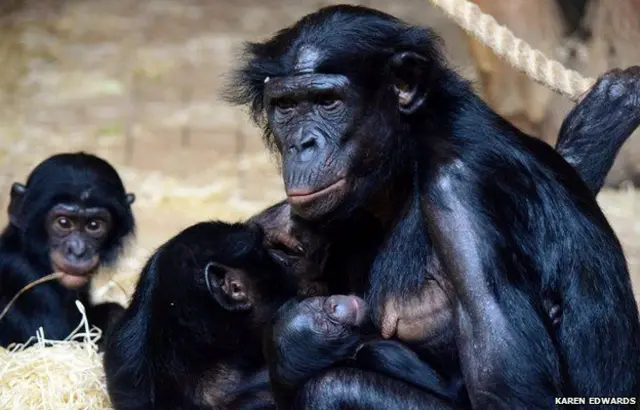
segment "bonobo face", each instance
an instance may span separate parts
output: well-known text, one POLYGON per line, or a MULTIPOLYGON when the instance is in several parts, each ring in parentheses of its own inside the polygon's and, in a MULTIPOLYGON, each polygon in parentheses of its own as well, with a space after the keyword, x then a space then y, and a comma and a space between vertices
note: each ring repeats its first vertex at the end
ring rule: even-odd
POLYGON ((50 260, 55 271, 65 274, 61 279, 62 284, 70 288, 81 287, 87 283, 91 274, 100 265, 100 253, 101 247, 112 229, 112 216, 107 209, 98 207, 92 208, 87 208, 74 204, 56 204, 48 213, 45 219, 45 228, 48 236, 49 254, 50 260))
POLYGON ((388 190, 394 176, 410 168, 410 138, 402 133, 406 130, 405 118, 414 114, 422 104, 424 94, 418 80, 424 71, 418 68, 424 62, 410 53, 400 53, 393 56, 382 69, 391 73, 384 79, 390 83, 375 88, 352 82, 348 75, 317 72, 321 53, 315 53, 310 46, 298 52, 296 70, 292 75, 265 79, 263 104, 266 109, 268 126, 281 157, 285 190, 294 213, 307 220, 316 220, 335 212, 341 205, 348 212, 350 207, 366 204, 376 195, 388 190))
POLYGON ((295 76, 270 79, 265 86, 265 103, 271 128, 275 138, 275 143, 282 157, 284 186, 291 205, 297 213, 310 220, 332 211, 341 203, 348 192, 353 180, 350 170, 352 158, 356 156, 356 141, 352 137, 354 118, 357 114, 353 108, 357 105, 357 96, 352 90, 347 76, 337 75, 308 73, 295 76))
POLYGON ((368 317, 368 309, 365 301, 357 296, 334 295, 329 297, 315 297, 306 299, 299 303, 292 312, 294 316, 289 325, 292 331, 309 331, 328 339, 337 339, 350 334, 352 329, 363 325, 368 317))
POLYGON ((338 221, 350 215, 354 209, 366 208, 374 214, 386 211, 370 203, 393 195, 388 189, 405 189, 393 186, 411 172, 416 154, 414 136, 430 127, 426 98, 441 73, 438 63, 441 59, 437 39, 430 31, 409 26, 390 15, 362 7, 342 5, 324 8, 301 19, 293 25, 278 32, 265 42, 247 44, 245 64, 234 72, 234 80, 227 89, 229 102, 250 106, 254 120, 264 129, 264 136, 270 148, 276 147, 282 159, 284 185, 294 213, 307 220, 338 221))

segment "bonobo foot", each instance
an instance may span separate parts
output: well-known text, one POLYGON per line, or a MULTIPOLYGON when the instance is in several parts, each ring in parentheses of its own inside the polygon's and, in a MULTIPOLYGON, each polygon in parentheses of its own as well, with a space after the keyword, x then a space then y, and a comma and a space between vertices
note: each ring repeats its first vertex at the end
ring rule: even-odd
POLYGON ((583 179, 594 193, 598 192, 604 182, 604 177, 610 169, 620 148, 626 140, 640 124, 640 66, 635 66, 624 70, 614 69, 601 76, 579 104, 575 106, 562 124, 556 148, 561 155, 580 172, 583 179), (589 163, 582 163, 588 159, 589 163))
POLYGON ((635 129, 640 125, 640 92, 640 66, 633 66, 626 69, 614 69, 600 76, 592 88, 587 91, 580 104, 590 105, 590 110, 586 110, 585 114, 592 114, 590 119, 600 118, 594 115, 598 113, 607 115, 607 121, 618 120, 630 125, 635 129))

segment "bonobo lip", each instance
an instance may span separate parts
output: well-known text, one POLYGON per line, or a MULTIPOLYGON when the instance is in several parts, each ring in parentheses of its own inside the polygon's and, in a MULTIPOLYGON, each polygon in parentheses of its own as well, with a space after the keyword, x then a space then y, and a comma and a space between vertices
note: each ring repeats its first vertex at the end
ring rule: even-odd
POLYGON ((100 260, 98 255, 93 256, 91 259, 77 263, 70 262, 58 252, 54 252, 51 256, 51 261, 54 272, 58 272, 63 274, 58 281, 65 287, 71 289, 75 289, 83 287, 89 282, 91 274, 95 271, 99 264, 100 260))
POLYGON ((95 271, 99 264, 99 256, 97 255, 86 261, 78 263, 71 263, 62 256, 54 252, 51 259, 52 265, 54 272, 58 272, 64 274, 60 277, 59 281, 63 286, 69 289, 77 289, 83 287, 89 282, 91 274, 95 271))
POLYGON ((323 197, 338 190, 343 189, 346 184, 346 178, 340 178, 340 179, 325 187, 315 191, 311 191, 307 189, 291 189, 287 191, 289 202, 293 205, 301 205, 315 200, 323 197))
POLYGON ((54 260, 58 258, 53 258, 52 264, 54 269, 67 275, 81 277, 90 275, 97 267, 99 263, 99 257, 96 255, 89 260, 78 263, 71 263, 65 260, 54 260))
POLYGON ((64 273, 57 269, 55 271, 63 273, 59 280, 61 284, 65 287, 69 289, 77 289, 82 287, 88 284, 90 278, 88 275, 80 276, 72 275, 64 273))

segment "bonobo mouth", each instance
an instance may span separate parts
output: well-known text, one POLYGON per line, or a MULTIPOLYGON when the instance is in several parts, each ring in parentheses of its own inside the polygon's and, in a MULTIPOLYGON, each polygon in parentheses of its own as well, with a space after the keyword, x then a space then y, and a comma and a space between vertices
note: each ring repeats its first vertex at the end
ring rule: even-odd
POLYGON ((294 206, 299 206, 304 205, 322 198, 326 196, 337 192, 344 191, 346 184, 346 178, 340 178, 340 179, 325 187, 315 191, 308 189, 296 189, 294 188, 287 190, 287 194, 290 204, 294 206))
POLYGON ((80 288, 89 282, 91 274, 95 271, 99 264, 99 256, 96 255, 89 259, 76 262, 71 262, 57 253, 54 253, 51 258, 51 261, 54 272, 62 273, 62 276, 59 280, 63 286, 72 289, 80 288))

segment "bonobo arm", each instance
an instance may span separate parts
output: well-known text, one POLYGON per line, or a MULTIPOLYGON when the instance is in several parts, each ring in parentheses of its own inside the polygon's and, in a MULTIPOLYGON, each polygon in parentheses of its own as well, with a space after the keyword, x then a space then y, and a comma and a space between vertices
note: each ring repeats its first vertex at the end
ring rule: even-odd
POLYGON ((318 377, 307 382, 304 387, 298 395, 292 408, 312 410, 340 410, 344 409, 381 410, 453 410, 453 406, 440 398, 415 388, 401 381, 395 380, 382 374, 346 367, 329 370, 318 377))
POLYGON ((640 96, 640 67, 635 66, 625 70, 615 69, 601 76, 582 101, 575 106, 563 122, 559 134, 556 149, 574 168, 595 195, 602 188, 605 179, 612 166, 620 148, 640 124, 640 112, 637 107, 640 96))
MULTIPOLYGON (((43 327, 47 337, 53 340, 61 340, 68 336, 80 320, 80 315, 75 306, 71 311, 67 308, 65 302, 71 297, 75 297, 75 293, 60 287, 54 283, 49 282, 34 287, 17 298, 0 322, 0 346, 6 346, 11 343, 18 342, 24 342, 35 335, 39 327, 43 327), (60 296, 60 292, 64 293, 64 298, 60 296)), ((33 268, 27 259, 21 256, 10 252, 0 251, 0 312, 4 309, 9 301, 25 286, 42 277, 42 273, 33 268)), ((81 301, 85 307, 89 306, 88 299, 85 294, 80 293, 81 301)))
POLYGON ((473 408, 499 410, 507 410, 519 408, 536 409, 547 409, 553 407, 553 398, 558 395, 559 372, 557 368, 558 359, 549 336, 538 314, 524 298, 516 291, 505 290, 506 297, 515 301, 515 305, 510 305, 508 300, 498 300, 495 295, 495 286, 510 286, 504 283, 493 284, 497 277, 506 277, 505 267, 501 263, 501 255, 496 250, 499 246, 499 233, 484 216, 472 187, 463 185, 465 177, 443 169, 442 175, 426 189, 423 205, 423 211, 436 251, 453 290, 455 339, 459 351, 461 368, 465 383, 473 408), (517 308, 516 312, 506 310, 517 308))
MULTIPOLYGON (((626 70, 613 70, 603 75, 569 114, 562 125, 556 149, 578 173, 594 195, 599 192, 621 146, 640 124, 640 67, 635 66, 626 70)), ((425 315, 432 315, 433 309, 429 308, 434 302, 433 295, 420 295, 412 299, 400 301, 387 300, 384 316, 397 325, 397 336, 406 341, 419 339, 424 332, 422 324, 426 323, 425 315), (425 302, 425 298, 429 298, 429 303, 425 302)), ((545 301, 548 314, 553 324, 557 326, 561 319, 561 308, 549 301, 545 301)))
POLYGON ((421 389, 432 393, 441 398, 453 400, 454 398, 448 382, 442 376, 426 363, 419 358, 416 353, 407 347, 396 341, 384 341, 378 340, 364 343, 359 349, 355 357, 355 361, 358 368, 386 375, 393 378, 407 382, 421 389))
POLYGON ((276 406, 271 389, 268 371, 266 368, 243 381, 236 387, 238 396, 224 406, 225 410, 275 410, 276 406))

